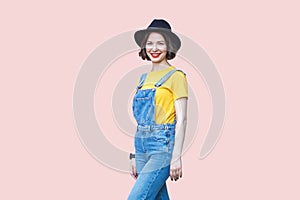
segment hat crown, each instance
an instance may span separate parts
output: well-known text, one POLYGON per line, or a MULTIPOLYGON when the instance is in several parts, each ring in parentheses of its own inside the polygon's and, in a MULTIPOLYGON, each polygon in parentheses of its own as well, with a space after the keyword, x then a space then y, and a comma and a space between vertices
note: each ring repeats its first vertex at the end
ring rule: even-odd
POLYGON ((148 29, 156 28, 160 28, 167 29, 171 30, 171 27, 169 23, 162 19, 154 19, 148 27, 148 29))

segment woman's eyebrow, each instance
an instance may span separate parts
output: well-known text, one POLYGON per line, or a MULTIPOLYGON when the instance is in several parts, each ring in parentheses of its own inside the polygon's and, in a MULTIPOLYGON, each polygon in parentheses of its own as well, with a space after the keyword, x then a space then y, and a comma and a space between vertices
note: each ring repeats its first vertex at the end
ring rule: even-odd
POLYGON ((150 40, 147 40, 147 42, 166 42, 162 40, 156 41, 150 40))
POLYGON ((154 41, 157 42, 166 42, 162 40, 158 40, 160 41, 154 41))

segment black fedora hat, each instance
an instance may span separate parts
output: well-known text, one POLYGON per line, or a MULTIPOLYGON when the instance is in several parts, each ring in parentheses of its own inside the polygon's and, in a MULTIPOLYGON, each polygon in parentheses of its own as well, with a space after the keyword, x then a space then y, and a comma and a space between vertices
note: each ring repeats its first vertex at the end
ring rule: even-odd
POLYGON ((137 44, 141 47, 141 44, 144 39, 146 34, 150 32, 157 32, 165 34, 170 37, 172 44, 174 48, 175 53, 177 52, 181 45, 181 42, 179 38, 176 34, 172 32, 170 24, 166 21, 162 19, 154 19, 151 23, 147 28, 147 29, 140 30, 135 32, 134 37, 137 44))

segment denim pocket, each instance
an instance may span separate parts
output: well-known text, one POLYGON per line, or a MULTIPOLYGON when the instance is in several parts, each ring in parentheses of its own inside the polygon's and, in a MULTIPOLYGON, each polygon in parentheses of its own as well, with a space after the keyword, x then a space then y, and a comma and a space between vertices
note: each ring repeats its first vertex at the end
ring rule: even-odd
POLYGON ((151 100, 151 96, 147 96, 149 97, 136 97, 135 99, 138 101, 146 101, 151 100))
POLYGON ((159 144, 166 145, 168 145, 170 141, 170 139, 169 135, 168 130, 158 130, 160 131, 155 131, 153 132, 153 136, 152 136, 154 141, 159 142, 159 144))
POLYGON ((167 137, 159 135, 155 135, 154 137, 153 135, 153 139, 158 142, 165 143, 163 144, 168 144, 169 143, 169 139, 167 137))
POLYGON ((134 97, 133 101, 133 105, 132 107, 134 116, 138 124, 149 124, 153 121, 154 117, 154 105, 155 89, 147 89, 145 90, 138 90, 134 97))

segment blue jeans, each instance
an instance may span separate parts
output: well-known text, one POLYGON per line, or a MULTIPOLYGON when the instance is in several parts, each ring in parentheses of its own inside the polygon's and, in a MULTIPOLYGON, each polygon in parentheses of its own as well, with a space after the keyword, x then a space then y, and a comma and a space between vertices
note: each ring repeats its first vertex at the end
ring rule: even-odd
POLYGON ((128 198, 128 200, 168 200, 169 197, 166 184, 166 180, 168 179, 170 171, 170 164, 174 145, 175 129, 174 124, 157 124, 153 125, 139 125, 135 137, 135 150, 136 158, 135 158, 138 177, 134 185, 128 198))

